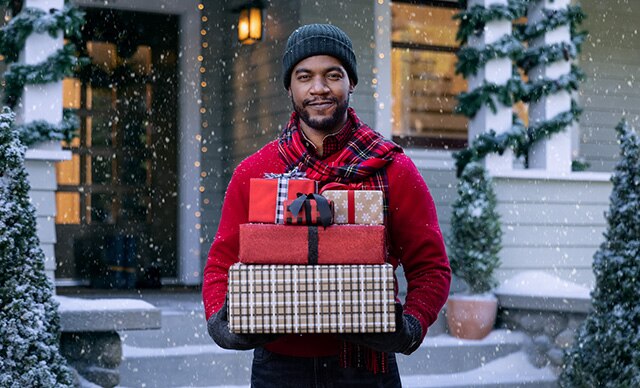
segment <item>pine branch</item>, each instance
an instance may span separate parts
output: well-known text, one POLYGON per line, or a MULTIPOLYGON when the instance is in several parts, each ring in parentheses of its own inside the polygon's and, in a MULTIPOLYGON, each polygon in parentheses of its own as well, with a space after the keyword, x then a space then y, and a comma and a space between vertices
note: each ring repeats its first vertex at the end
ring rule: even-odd
POLYGON ((80 126, 80 122, 78 117, 71 110, 65 109, 63 113, 63 118, 61 122, 57 124, 53 124, 43 120, 34 121, 20 126, 15 127, 21 142, 28 147, 34 144, 41 142, 53 140, 70 142, 74 136, 77 136, 77 131, 80 126))
POLYGON ((475 35, 479 36, 487 23, 498 20, 514 20, 526 15, 526 2, 518 0, 509 0, 508 5, 498 4, 494 4, 486 8, 480 5, 475 5, 470 8, 460 12, 454 16, 454 20, 460 20, 460 25, 455 39, 465 44, 470 36, 475 35))
POLYGON ((75 54, 75 48, 73 44, 67 44, 62 48, 41 63, 33 65, 16 64, 10 65, 4 75, 6 84, 4 99, 4 103, 13 108, 22 94, 24 86, 28 84, 43 84, 55 82, 62 80, 65 76, 72 76, 74 68, 81 62, 75 54))
POLYGON ((55 38, 62 31, 65 36, 79 38, 81 34, 81 27, 84 23, 84 13, 75 7, 66 5, 62 10, 54 9, 49 13, 37 8, 26 8, 15 17, 11 19, 9 23, 0 30, 0 54, 4 56, 8 62, 13 62, 17 60, 19 54, 23 49, 27 37, 33 33, 46 33, 55 38))
POLYGON ((480 68, 485 65, 488 61, 499 58, 509 58, 519 61, 524 49, 521 43, 516 38, 511 35, 505 35, 493 44, 486 45, 480 48, 476 48, 467 46, 460 49, 457 54, 458 60, 455 69, 456 74, 461 74, 465 77, 477 74, 480 68))

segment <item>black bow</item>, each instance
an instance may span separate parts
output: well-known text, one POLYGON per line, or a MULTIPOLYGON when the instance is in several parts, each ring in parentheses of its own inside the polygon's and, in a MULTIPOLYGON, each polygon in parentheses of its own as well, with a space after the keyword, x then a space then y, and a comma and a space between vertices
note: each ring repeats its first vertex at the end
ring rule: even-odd
POLYGON ((312 224, 311 206, 310 201, 306 201, 312 199, 316 201, 317 207, 320 214, 320 223, 325 228, 331 224, 333 220, 333 216, 331 210, 328 200, 323 195, 312 193, 307 194, 297 193, 298 197, 290 204, 289 209, 294 217, 297 217, 304 204, 305 207, 307 224, 310 225, 312 224))

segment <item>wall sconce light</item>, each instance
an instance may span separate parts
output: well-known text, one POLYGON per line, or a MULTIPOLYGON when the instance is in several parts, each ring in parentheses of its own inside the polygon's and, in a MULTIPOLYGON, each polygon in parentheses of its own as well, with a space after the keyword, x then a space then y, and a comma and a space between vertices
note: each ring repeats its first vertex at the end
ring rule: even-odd
POLYGON ((239 15, 237 28, 238 32, 238 41, 242 44, 250 45, 262 39, 262 12, 263 6, 260 1, 255 1, 239 9, 239 15))

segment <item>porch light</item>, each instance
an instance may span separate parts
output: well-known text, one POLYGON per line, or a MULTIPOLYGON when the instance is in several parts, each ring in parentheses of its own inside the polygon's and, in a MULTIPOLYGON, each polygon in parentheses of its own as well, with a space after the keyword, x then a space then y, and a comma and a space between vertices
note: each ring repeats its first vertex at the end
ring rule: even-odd
POLYGON ((239 10, 238 29, 238 39, 241 44, 250 45, 262 39, 262 7, 260 2, 253 2, 239 10))

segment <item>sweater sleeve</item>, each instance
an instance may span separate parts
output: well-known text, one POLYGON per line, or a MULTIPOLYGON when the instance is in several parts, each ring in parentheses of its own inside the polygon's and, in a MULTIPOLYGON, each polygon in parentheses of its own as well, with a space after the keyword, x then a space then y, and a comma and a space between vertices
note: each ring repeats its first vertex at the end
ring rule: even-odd
POLYGON ((403 267, 407 283, 407 293, 404 307, 404 311, 416 317, 422 325, 422 336, 426 335, 428 327, 436 321, 439 312, 447 300, 451 279, 451 272, 441 231, 438 222, 435 204, 425 182, 413 162, 405 154, 398 154, 387 170, 389 182, 388 221, 391 257, 396 259, 403 267))
POLYGON ((216 235, 208 254, 207 262, 204 269, 202 290, 206 319, 222 307, 227 293, 228 270, 230 266, 238 261, 239 231, 239 225, 248 221, 248 211, 249 181, 236 169, 228 186, 223 204, 221 216, 216 235))
POLYGON ((238 261, 239 245, 239 225, 248 222, 249 191, 251 178, 262 177, 264 172, 280 173, 284 168, 277 155, 277 144, 273 142, 268 144, 259 151, 240 163, 234 172, 227 188, 222 208, 221 216, 216 235, 208 254, 208 258, 203 273, 202 293, 205 313, 207 319, 222 307, 227 293, 229 267, 238 261))

